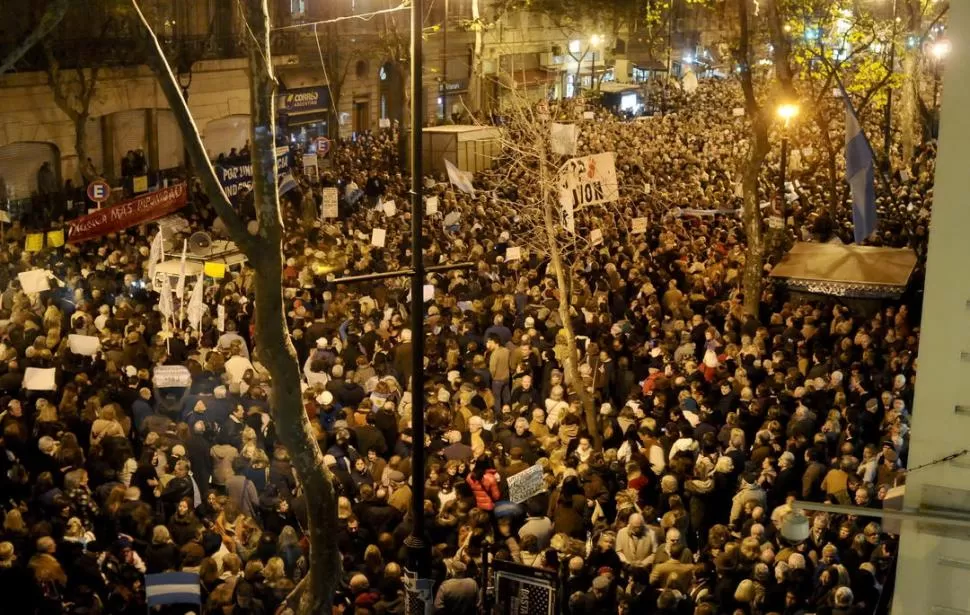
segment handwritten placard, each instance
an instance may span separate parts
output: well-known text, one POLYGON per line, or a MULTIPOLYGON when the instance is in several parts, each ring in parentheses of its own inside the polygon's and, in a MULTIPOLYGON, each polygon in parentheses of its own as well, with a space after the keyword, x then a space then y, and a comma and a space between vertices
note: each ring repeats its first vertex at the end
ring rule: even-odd
POLYGON ((425 204, 425 215, 433 215, 438 213, 438 208, 439 202, 438 197, 428 197, 425 204))
POLYGON ((521 258, 521 247, 516 246, 506 248, 505 261, 508 262, 522 259, 521 258))
POLYGON ((386 229, 378 228, 372 229, 371 241, 371 245, 377 247, 384 248, 386 241, 386 229))
POLYGON ((517 504, 521 503, 538 494, 546 491, 546 485, 544 479, 542 466, 538 465, 534 465, 512 476, 508 477, 507 482, 510 501, 517 504))
POLYGON ((322 218, 338 218, 338 208, 339 196, 338 189, 334 187, 330 187, 322 189, 322 218))
POLYGON ((631 234, 642 234, 646 232, 647 228, 647 218, 643 217, 638 218, 634 218, 632 221, 631 234))

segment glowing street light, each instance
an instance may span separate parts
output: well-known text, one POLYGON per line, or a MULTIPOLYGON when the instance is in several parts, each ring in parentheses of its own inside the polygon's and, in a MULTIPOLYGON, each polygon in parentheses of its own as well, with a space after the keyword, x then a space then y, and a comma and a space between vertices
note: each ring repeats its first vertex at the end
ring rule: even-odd
POLYGON ((593 47, 597 47, 603 42, 603 38, 601 35, 595 34, 590 37, 590 42, 593 47))
POLYGON ((932 55, 939 61, 943 60, 950 52, 952 46, 949 40, 944 39, 937 42, 932 45, 931 50, 932 55))
POLYGON ((778 106, 777 111, 777 115, 784 120, 785 126, 787 127, 790 121, 799 114, 800 109, 798 105, 793 103, 785 103, 778 106))
POLYGON ((599 86, 596 76, 596 49, 600 47, 604 42, 604 37, 598 34, 595 34, 590 37, 590 43, 593 49, 591 64, 591 82, 597 90, 599 86))

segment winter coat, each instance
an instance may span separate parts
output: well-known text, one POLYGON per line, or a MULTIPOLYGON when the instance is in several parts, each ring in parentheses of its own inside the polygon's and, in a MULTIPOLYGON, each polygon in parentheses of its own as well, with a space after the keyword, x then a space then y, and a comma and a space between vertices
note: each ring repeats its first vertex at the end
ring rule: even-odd
POLYGON ((491 468, 485 471, 480 481, 475 479, 472 473, 465 478, 467 483, 471 489, 475 497, 476 505, 479 509, 490 511, 494 509, 496 501, 500 499, 501 495, 498 483, 499 477, 497 471, 491 468))
POLYGON ((233 475, 232 462, 239 454, 237 449, 227 444, 217 444, 211 448, 211 453, 213 461, 212 479, 212 483, 216 485, 225 485, 226 481, 233 475))

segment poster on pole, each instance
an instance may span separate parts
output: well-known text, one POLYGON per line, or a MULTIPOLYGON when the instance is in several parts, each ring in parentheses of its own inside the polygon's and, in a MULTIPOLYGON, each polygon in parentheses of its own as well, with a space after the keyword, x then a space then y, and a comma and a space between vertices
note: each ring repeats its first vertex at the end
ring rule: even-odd
POLYGON ((564 208, 568 203, 575 212, 587 205, 596 205, 616 201, 618 197, 618 186, 615 167, 615 153, 610 152, 568 160, 560 169, 559 174, 560 203, 564 208))
POLYGON ((337 218, 339 209, 339 196, 338 189, 334 187, 329 187, 322 190, 322 218, 326 219, 331 218, 337 218))
POLYGON ((544 472, 542 466, 538 465, 534 465, 512 476, 508 477, 507 482, 510 501, 517 504, 524 502, 535 495, 544 492, 547 488, 543 476, 544 472))
POLYGON ((558 597, 559 581, 558 572, 496 559, 491 562, 494 570, 495 613, 522 615, 553 615, 559 611, 558 597))

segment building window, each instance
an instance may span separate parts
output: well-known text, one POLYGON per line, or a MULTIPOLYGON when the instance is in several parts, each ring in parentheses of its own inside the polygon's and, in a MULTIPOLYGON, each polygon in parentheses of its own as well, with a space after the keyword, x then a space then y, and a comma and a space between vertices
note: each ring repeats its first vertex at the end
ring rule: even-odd
POLYGON ((364 78, 369 70, 368 62, 365 60, 358 60, 355 66, 355 74, 357 78, 364 78))
POLYGON ((302 16, 305 14, 306 6, 306 0, 290 0, 291 12, 292 16, 302 16))
POLYGON ((577 39, 578 40, 573 40, 569 42, 569 52, 572 54, 577 54, 581 53, 581 41, 577 39))
POLYGON ((381 81, 386 81, 388 78, 388 74, 385 66, 382 66, 379 71, 379 77, 381 81))

